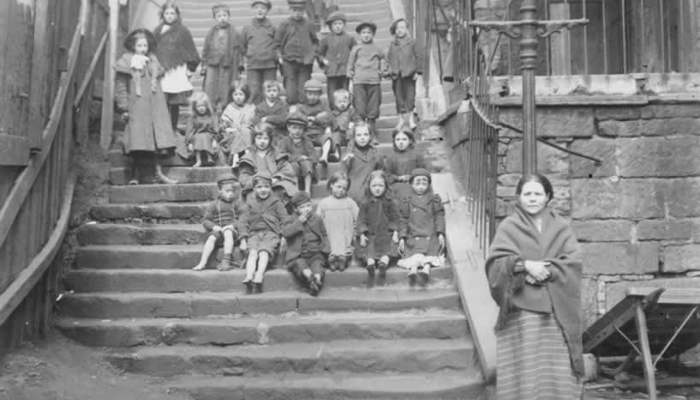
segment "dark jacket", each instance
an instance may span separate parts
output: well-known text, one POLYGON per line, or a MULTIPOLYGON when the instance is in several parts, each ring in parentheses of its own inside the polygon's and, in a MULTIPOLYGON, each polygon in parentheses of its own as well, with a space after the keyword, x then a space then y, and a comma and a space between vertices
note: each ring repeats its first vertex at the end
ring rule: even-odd
POLYGON ((202 222, 205 229, 209 232, 216 226, 224 227, 232 224, 239 237, 240 236, 247 236, 246 227, 240 224, 242 214, 245 207, 240 201, 235 199, 231 202, 227 202, 219 198, 218 198, 207 205, 202 222))
POLYGON ((279 55, 286 61, 296 62, 307 65, 313 64, 316 54, 318 42, 314 25, 305 18, 298 20, 290 18, 282 22, 275 33, 275 39, 277 43, 279 55))
POLYGON ((352 152, 353 157, 343 162, 344 171, 350 179, 350 187, 347 195, 360 204, 365 196, 365 189, 368 183, 367 181, 371 172, 378 169, 383 169, 383 160, 377 149, 369 145, 368 148, 363 149, 353 146, 352 152))
POLYGON ((412 190, 408 182, 400 182, 397 177, 401 176, 410 175, 413 170, 417 168, 425 168, 426 164, 423 155, 413 147, 410 147, 404 151, 398 151, 395 147, 393 152, 385 158, 385 165, 388 178, 388 183, 392 189, 393 195, 397 200, 412 194, 412 190))
POLYGON ((254 124, 258 123, 262 118, 267 117, 266 121, 277 128, 281 128, 285 127, 287 117, 289 113, 289 106, 283 99, 279 99, 272 105, 270 105, 264 100, 256 105, 255 110, 254 124))
POLYGON ((325 67, 325 74, 328 76, 346 76, 347 70, 347 64, 350 52, 356 44, 356 39, 345 32, 338 34, 332 32, 321 40, 319 50, 319 55, 329 60, 325 67))
POLYGON ((243 52, 247 60, 247 69, 267 69, 276 68, 277 64, 277 43, 275 40, 275 28, 267 17, 261 21, 253 17, 251 24, 244 27, 241 35, 243 52))
POLYGON ((166 71, 170 70, 179 66, 185 63, 189 71, 194 72, 199 64, 200 58, 190 31, 178 21, 170 25, 168 31, 163 31, 165 24, 161 24, 153 30, 157 45, 155 51, 157 57, 166 71))
POLYGON ((313 212, 309 217, 307 221, 303 223, 296 217, 289 218, 287 223, 282 230, 282 235, 286 238, 287 246, 285 257, 286 262, 290 262, 299 257, 305 252, 314 250, 305 247, 304 237, 308 233, 315 235, 320 243, 320 251, 325 254, 330 254, 330 246, 327 233, 322 218, 313 212))
POLYGON ((317 163, 319 156, 311 140, 304 136, 299 143, 294 143, 291 137, 287 136, 281 140, 281 144, 279 146, 279 153, 288 154, 290 161, 297 162, 305 158, 313 163, 317 163))
POLYGON ((357 236, 364 234, 369 238, 366 250, 367 256, 373 258, 380 257, 384 255, 393 255, 394 249, 392 238, 393 232, 398 231, 399 219, 399 213, 396 203, 390 198, 386 196, 379 198, 368 196, 360 205, 357 228, 357 236))
POLYGON ((399 230, 399 234, 401 238, 417 237, 431 237, 445 233, 445 213, 440 195, 430 192, 421 196, 414 194, 402 200, 400 207, 401 221, 399 230))
POLYGON ((358 43, 351 51, 348 59, 347 70, 347 76, 352 79, 355 84, 380 84, 382 75, 385 73, 387 68, 385 54, 374 42, 370 43, 358 43))
POLYGON ((393 79, 401 77, 412 77, 415 73, 422 74, 423 66, 422 52, 417 47, 415 40, 409 37, 405 37, 401 39, 397 38, 391 41, 388 51, 387 58, 390 73, 393 79))
POLYGON ((264 157, 259 157, 258 152, 255 146, 251 146, 241 157, 239 164, 239 179, 245 193, 253 189, 253 179, 256 173, 265 173, 270 175, 274 179, 273 188, 282 188, 290 197, 298 191, 296 174, 287 154, 278 153, 273 149, 267 151, 264 157))
POLYGON ((275 194, 271 193, 267 199, 261 200, 254 193, 249 195, 246 204, 246 211, 243 215, 241 223, 242 229, 244 229, 245 235, 241 234, 240 237, 246 237, 250 233, 258 231, 270 231, 277 234, 281 234, 283 224, 286 223, 286 219, 288 215, 282 202, 275 194))
POLYGON ((242 41, 240 36, 231 23, 223 27, 217 24, 209 30, 205 39, 202 55, 202 63, 209 66, 232 67, 237 69, 240 64, 242 51, 242 41), (223 49, 216 48, 214 41, 217 31, 222 30, 227 30, 227 46, 223 49))

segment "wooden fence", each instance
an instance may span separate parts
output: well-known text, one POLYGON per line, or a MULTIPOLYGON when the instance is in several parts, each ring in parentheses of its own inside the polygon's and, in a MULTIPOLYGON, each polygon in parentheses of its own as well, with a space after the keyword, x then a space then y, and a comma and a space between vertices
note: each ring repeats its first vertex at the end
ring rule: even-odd
POLYGON ((57 293, 57 280, 60 263, 54 261, 68 226, 75 177, 71 169, 74 146, 87 141, 89 110, 92 99, 95 78, 100 64, 109 14, 107 0, 6 0, 0 2, 0 49, 5 49, 0 62, 0 185, 0 349, 12 348, 26 340, 43 337, 48 331, 53 304, 57 293))

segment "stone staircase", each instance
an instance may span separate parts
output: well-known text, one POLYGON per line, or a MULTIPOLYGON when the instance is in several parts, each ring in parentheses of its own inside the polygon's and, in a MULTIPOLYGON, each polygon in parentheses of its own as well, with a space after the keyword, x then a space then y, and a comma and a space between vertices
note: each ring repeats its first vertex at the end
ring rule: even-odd
MULTIPOLYGON (((325 288, 317 298, 302 292, 288 272, 279 266, 266 274, 264 294, 246 296, 242 289, 243 270, 219 272, 213 256, 206 271, 191 271, 200 254, 204 231, 200 223, 205 205, 216 193, 215 179, 229 170, 225 167, 191 168, 173 157, 166 172, 184 184, 127 186, 124 171, 127 159, 117 150, 110 152, 110 174, 109 201, 92 209, 93 222, 83 226, 77 231, 78 246, 73 267, 63 280, 68 291, 61 301, 56 326, 67 336, 88 346, 105 347, 105 359, 122 371, 152 376, 164 389, 183 392, 198 400, 249 399, 483 399, 486 395, 468 324, 454 283, 451 265, 434 270, 431 283, 426 289, 409 289, 405 271, 395 268, 389 269, 385 287, 366 288, 367 271, 355 267, 342 272, 327 272, 325 288)), ((374 19, 386 28, 390 19, 388 5, 378 7, 374 0, 345 0, 340 7, 354 19, 374 19)), ((209 1, 180 1, 185 20, 199 38, 210 24, 209 1)), ((249 1, 229 1, 238 26, 247 19, 249 1)), ((312 188, 315 199, 327 195, 323 181, 312 188)), ((386 135, 381 135, 381 151, 391 151, 386 135)), ((339 167, 331 164, 330 173, 339 167)))

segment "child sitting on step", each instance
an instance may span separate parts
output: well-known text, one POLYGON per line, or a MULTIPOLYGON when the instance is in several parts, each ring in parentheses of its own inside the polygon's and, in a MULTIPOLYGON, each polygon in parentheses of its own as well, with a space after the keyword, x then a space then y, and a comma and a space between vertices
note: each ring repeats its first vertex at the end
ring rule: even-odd
MULTIPOLYGON (((246 236, 245 227, 239 224, 243 209, 240 198, 240 185, 237 179, 232 175, 221 178, 217 181, 218 191, 218 197, 206 207, 202 223, 207 232, 207 238, 204 245, 199 263, 192 269, 197 271, 205 269, 208 261, 214 250, 222 246, 224 250, 224 256, 217 268, 223 271, 228 270, 234 267, 234 247, 236 239, 246 236)), ((239 245, 243 252, 246 248, 246 243, 243 239, 239 245)))
POLYGON ((193 95, 191 99, 191 113, 188 119, 185 138, 189 152, 194 152, 196 161, 193 167, 199 167, 213 163, 215 156, 218 152, 218 144, 217 137, 219 132, 217 117, 214 111, 207 95, 201 91, 193 95))
POLYGON ((317 213, 323 221, 327 232, 330 244, 329 267, 333 271, 337 270, 344 271, 348 266, 353 254, 353 239, 359 211, 357 203, 346 195, 350 182, 346 174, 342 172, 335 172, 328 181, 327 186, 331 194, 320 201, 317 207, 317 213))
POLYGON ((412 193, 412 189, 409 183, 411 172, 417 168, 425 168, 426 166, 423 155, 414 147, 415 144, 413 132, 405 129, 401 130, 395 130, 392 135, 393 143, 393 151, 385 160, 385 165, 393 197, 398 201, 408 196, 412 193))
POLYGON ((361 121, 354 125, 354 143, 351 150, 342 159, 342 163, 343 169, 349 178, 350 182, 348 194, 356 203, 361 203, 365 196, 365 190, 368 184, 369 177, 371 172, 378 169, 383 169, 383 161, 377 149, 372 145, 371 140, 370 127, 365 123, 361 121))
POLYGON ((276 146, 285 135, 285 129, 286 119, 289 113, 289 107, 285 100, 280 98, 281 88, 281 84, 273 80, 263 82, 264 92, 264 100, 256 105, 255 112, 255 123, 262 122, 273 126, 273 144, 276 146))
MULTIPOLYGON (((329 160, 329 154, 332 144, 330 132, 331 118, 330 108, 321 100, 322 90, 322 83, 314 79, 311 79, 304 83, 304 91, 305 97, 302 103, 297 106, 298 111, 305 116, 308 124, 306 134, 313 144, 321 147, 321 153, 319 161, 326 164, 329 160)), ((338 161, 337 156, 334 161, 338 161)))
POLYGON ((301 191, 292 197, 291 203, 296 213, 287 223, 281 231, 287 242, 287 249, 285 255, 285 262, 290 272, 302 283, 312 296, 317 296, 321 289, 323 284, 324 270, 330 250, 330 246, 324 222, 314 211, 310 196, 305 192, 301 191))
POLYGON ((295 170, 296 175, 299 181, 303 182, 303 188, 309 195, 311 192, 311 186, 314 174, 315 166, 318 162, 318 156, 317 151, 310 139, 306 136, 307 120, 305 116, 298 112, 292 112, 287 119, 287 125, 288 135, 283 139, 279 148, 280 152, 289 156, 289 160, 295 170))
POLYGON ((280 242, 281 229, 288 216, 285 207, 279 197, 272 193, 272 177, 266 173, 257 173, 253 179, 253 192, 246 201, 246 211, 243 215, 241 223, 242 229, 247 235, 247 242, 248 256, 246 264, 246 274, 243 283, 246 288, 246 294, 262 292, 264 275, 270 262, 275 258, 280 242))
POLYGON ((417 47, 416 41, 408 34, 408 22, 403 18, 399 18, 390 26, 390 33, 394 38, 390 44, 387 55, 387 60, 392 81, 392 87, 396 102, 396 107, 399 119, 396 129, 400 130, 407 124, 406 128, 413 130, 416 126, 414 115, 416 88, 416 80, 422 73, 422 53, 417 47))
POLYGON ((440 196, 432 192, 430 172, 423 168, 418 168, 412 171, 409 182, 413 192, 401 201, 399 208, 400 216, 399 236, 400 234, 399 249, 404 258, 398 261, 397 265, 408 270, 409 284, 413 287, 417 283, 424 286, 428 283, 431 267, 438 267, 442 264, 440 256, 445 253, 445 217, 444 208, 440 196))
POLYGON ((349 91, 345 89, 340 89, 333 92, 332 96, 334 100, 331 112, 331 137, 335 148, 331 150, 331 154, 336 154, 340 157, 340 147, 352 145, 353 141, 352 135, 354 131, 355 110, 351 104, 349 91))
POLYGON ((226 164, 233 168, 237 168, 240 157, 252 143, 251 130, 255 112, 255 107, 247 102, 250 93, 247 85, 238 83, 232 87, 229 98, 231 101, 226 107, 222 113, 220 127, 222 132, 220 146, 226 164))
POLYGON ((392 259, 396 257, 396 246, 399 241, 398 229, 399 219, 398 207, 390 195, 387 178, 383 171, 377 170, 370 173, 367 189, 367 197, 360 205, 357 228, 357 235, 359 242, 358 257, 367 269, 368 273, 367 287, 372 287, 375 283, 375 271, 378 270, 377 284, 383 286, 385 281, 387 269, 392 259))

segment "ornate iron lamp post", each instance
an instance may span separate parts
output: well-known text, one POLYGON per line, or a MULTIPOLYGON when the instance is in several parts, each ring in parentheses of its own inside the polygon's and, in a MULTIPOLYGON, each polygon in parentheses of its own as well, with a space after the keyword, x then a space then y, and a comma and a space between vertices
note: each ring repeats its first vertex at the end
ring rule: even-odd
POLYGON ((487 31, 493 29, 513 39, 519 39, 520 49, 519 55, 521 63, 522 83, 523 136, 523 174, 536 172, 537 166, 536 129, 535 97, 535 72, 537 57, 538 38, 547 37, 564 29, 570 29, 576 26, 586 24, 588 19, 553 20, 543 21, 536 19, 537 11, 536 0, 522 0, 519 21, 473 21, 468 24, 487 31))

